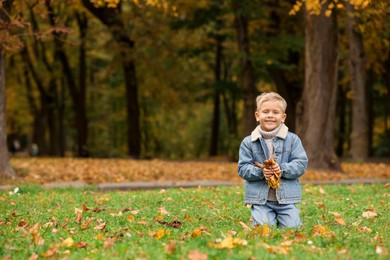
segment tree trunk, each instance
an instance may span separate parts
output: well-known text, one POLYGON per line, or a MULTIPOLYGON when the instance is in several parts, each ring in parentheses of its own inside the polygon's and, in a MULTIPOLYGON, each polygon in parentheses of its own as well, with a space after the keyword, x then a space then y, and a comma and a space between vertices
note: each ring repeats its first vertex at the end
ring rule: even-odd
POLYGON ((250 42, 248 32, 248 18, 245 14, 243 6, 246 3, 244 2, 233 0, 233 8, 235 16, 235 23, 240 54, 240 65, 241 69, 240 82, 242 90, 243 106, 243 113, 244 135, 249 135, 253 130, 256 126, 256 121, 254 116, 256 109, 256 100, 257 93, 255 83, 253 63, 252 64, 250 49, 250 42))
POLYGON ((296 127, 295 126, 295 117, 296 119, 295 110, 295 101, 292 96, 293 83, 288 81, 283 71, 280 69, 273 67, 269 66, 268 71, 269 74, 273 80, 276 86, 279 93, 286 101, 288 105, 287 106, 286 112, 287 116, 286 120, 286 124, 289 128, 290 131, 294 132, 296 127))
MULTIPOLYGON (((6 101, 5 78, 6 78, 5 71, 5 53, 4 49, 0 45, 0 176, 17 176, 11 165, 9 160, 9 156, 7 144, 6 123, 6 101)), ((12 4, 12 1, 5 1, 1 4, 4 6, 0 9, 0 22, 7 24, 8 22, 8 15, 10 12, 12 4)))
POLYGON ((367 107, 366 102, 367 98, 366 91, 366 80, 365 59, 365 55, 362 36, 358 31, 358 25, 354 15, 354 8, 351 4, 346 4, 347 14, 347 28, 349 44, 349 68, 352 94, 352 129, 350 139, 351 144, 349 154, 350 158, 355 161, 364 161, 368 155, 368 142, 367 107))
POLYGON ((115 8, 97 8, 92 4, 90 0, 82 0, 84 6, 104 24, 108 27, 114 39, 118 46, 118 55, 121 59, 123 69, 126 88, 127 119, 128 123, 127 135, 128 141, 128 155, 134 158, 138 158, 141 153, 141 142, 140 117, 140 111, 138 99, 138 86, 136 74, 136 65, 133 56, 133 52, 135 44, 133 40, 128 36, 129 34, 122 20, 119 7, 115 8))
MULTIPOLYGON (((86 156, 88 129, 88 124, 86 112, 86 65, 85 38, 87 30, 87 18, 84 16, 76 13, 78 25, 79 25, 81 45, 80 44, 79 63, 79 86, 77 84, 70 65, 68 57, 65 52, 63 44, 63 36, 61 33, 54 31, 52 33, 54 37, 55 51, 55 55, 61 63, 63 72, 66 77, 72 101, 75 119, 75 127, 77 130, 77 146, 76 153, 77 157, 86 156)), ((45 1, 49 16, 50 25, 54 27, 58 25, 56 23, 57 19, 51 0, 47 0, 45 1)))
POLYGON ((305 57, 305 82, 303 96, 303 107, 302 122, 297 123, 298 133, 301 137, 304 146, 310 161, 309 167, 321 170, 341 170, 340 164, 336 155, 333 145, 334 139, 335 111, 337 88, 337 75, 338 61, 337 42, 338 42, 336 16, 326 17, 323 9, 320 15, 315 15, 305 14, 305 32, 306 36, 305 57))
POLYGON ((337 156, 342 157, 343 157, 344 153, 344 148, 346 133, 346 118, 347 116, 346 111, 347 101, 345 95, 345 90, 344 92, 341 86, 339 86, 338 93, 337 103, 338 103, 337 107, 338 121, 338 129, 336 139, 336 144, 337 142, 336 148, 336 152, 337 156))
POLYGON ((209 152, 209 156, 216 156, 218 153, 219 131, 220 119, 220 93, 221 77, 222 55, 222 51, 223 47, 222 44, 222 40, 217 37, 216 42, 216 46, 214 74, 215 79, 214 90, 213 115, 211 133, 210 145, 209 152))

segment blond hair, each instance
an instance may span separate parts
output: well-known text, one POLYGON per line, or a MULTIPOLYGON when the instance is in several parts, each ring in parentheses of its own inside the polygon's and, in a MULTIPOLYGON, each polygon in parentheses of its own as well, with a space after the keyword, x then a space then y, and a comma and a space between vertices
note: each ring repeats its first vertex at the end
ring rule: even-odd
POLYGON ((280 103, 284 113, 285 112, 287 107, 287 103, 284 98, 277 93, 273 92, 265 92, 256 97, 257 110, 259 110, 262 104, 267 101, 276 101, 280 102, 280 103))

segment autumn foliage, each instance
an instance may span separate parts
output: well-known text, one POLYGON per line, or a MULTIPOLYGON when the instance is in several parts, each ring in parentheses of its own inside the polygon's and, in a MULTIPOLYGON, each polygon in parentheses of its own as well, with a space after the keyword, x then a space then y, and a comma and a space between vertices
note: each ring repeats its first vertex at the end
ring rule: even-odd
MULTIPOLYGON (((37 184, 41 184, 53 182, 61 182, 80 181, 91 184, 110 182, 157 181, 184 181, 207 180, 228 180, 239 184, 244 182, 237 174, 237 163, 233 162, 219 161, 184 161, 158 160, 102 159, 95 159, 89 158, 85 159, 71 158, 22 158, 14 157, 11 162, 19 177, 16 179, 5 179, 1 180, 2 184, 22 183, 37 184)), ((343 172, 324 172, 309 170, 299 179, 303 181, 339 180, 348 179, 390 179, 390 165, 383 163, 342 163, 343 172)))

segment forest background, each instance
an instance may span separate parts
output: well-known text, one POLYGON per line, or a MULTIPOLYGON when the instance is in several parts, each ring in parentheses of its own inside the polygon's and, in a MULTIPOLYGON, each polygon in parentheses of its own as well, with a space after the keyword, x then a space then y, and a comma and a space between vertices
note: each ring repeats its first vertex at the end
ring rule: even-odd
POLYGON ((388 116, 390 109, 390 2, 383 0, 374 1, 362 0, 301 1, 271 0, 205 0, 195 1, 173 0, 65 0, 61 1, 41 0, 14 1, 1 1, 2 7, 0 14, 1 28, 0 119, 2 134, 7 133, 7 137, 0 140, 2 173, 7 169, 8 154, 16 140, 20 142, 20 151, 30 155, 33 144, 39 146, 39 156, 70 156, 190 159, 208 158, 217 156, 237 160, 239 143, 255 126, 255 96, 266 91, 277 91, 288 101, 286 125, 301 137, 311 161, 310 167, 321 169, 340 169, 340 158, 360 162, 372 157, 390 157, 390 133, 388 116))

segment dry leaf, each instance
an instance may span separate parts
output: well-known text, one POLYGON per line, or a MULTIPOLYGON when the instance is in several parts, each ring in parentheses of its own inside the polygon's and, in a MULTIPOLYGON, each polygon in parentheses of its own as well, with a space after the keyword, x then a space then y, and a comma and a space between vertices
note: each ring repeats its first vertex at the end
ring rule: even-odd
POLYGON ((239 238, 234 238, 229 234, 226 238, 222 240, 217 243, 209 243, 209 246, 212 247, 220 249, 227 248, 233 248, 236 246, 245 246, 247 245, 247 241, 239 238))
POLYGON ((87 247, 87 243, 85 242, 79 241, 81 242, 76 243, 74 247, 77 248, 86 248, 87 247))
POLYGON ((164 208, 166 207, 160 207, 159 210, 160 213, 164 215, 166 215, 171 214, 164 208))
POLYGON ((305 242, 307 240, 306 235, 298 233, 296 235, 295 233, 294 240, 296 242, 305 242))
POLYGON ((115 238, 112 238, 111 237, 107 238, 104 242, 103 249, 107 249, 111 248, 114 244, 115 240, 115 238))
POLYGON ((332 234, 332 233, 328 227, 320 225, 319 225, 312 227, 312 235, 315 236, 327 236, 332 234))
POLYGON ((372 218, 373 218, 377 216, 377 213, 373 211, 366 211, 362 213, 362 216, 365 218, 369 218, 367 219, 372 218))
POLYGON ((159 223, 169 227, 176 228, 181 228, 182 224, 180 221, 173 221, 169 223, 164 221, 158 221, 159 223))
POLYGON ((194 251, 190 251, 190 253, 188 255, 188 260, 207 260, 208 258, 209 257, 205 254, 204 254, 197 250, 192 250, 194 251))
POLYGON ((106 223, 105 222, 100 224, 93 229, 97 230, 102 230, 106 227, 106 223))
POLYGON ((165 253, 168 254, 173 254, 176 250, 177 246, 176 245, 173 241, 169 241, 165 248, 165 253))
POLYGON ((81 223, 80 222, 82 218, 82 215, 83 211, 81 209, 75 208, 75 212, 76 216, 74 221, 77 223, 81 223))
POLYGON ((375 249, 376 253, 376 254, 381 255, 386 255, 387 257, 388 253, 388 250, 386 248, 379 245, 377 245, 375 249))
POLYGON ((345 225, 346 225, 345 221, 342 219, 340 213, 336 212, 330 212, 328 213, 334 215, 334 218, 336 222, 337 223, 344 226, 345 225))
POLYGON ((244 223, 240 221, 239 223, 243 228, 244 230, 249 232, 250 230, 251 232, 251 228, 249 226, 244 223))
POLYGON ((271 246, 265 243, 262 243, 262 246, 270 253, 275 254, 288 255, 289 253, 289 248, 285 246, 271 246))

